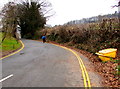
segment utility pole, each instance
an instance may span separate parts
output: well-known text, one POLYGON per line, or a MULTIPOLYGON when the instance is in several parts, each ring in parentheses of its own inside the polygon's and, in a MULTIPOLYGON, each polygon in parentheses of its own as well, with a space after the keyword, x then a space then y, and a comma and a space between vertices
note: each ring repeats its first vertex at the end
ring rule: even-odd
POLYGON ((120 23, 120 0, 118 1, 118 5, 111 6, 114 8, 114 7, 118 7, 118 13, 119 25, 120 23))
POLYGON ((118 13, 119 25, 120 27, 120 0, 119 0, 118 5, 118 13))
POLYGON ((31 0, 29 0, 29 7, 30 9, 31 1, 31 0))
POLYGON ((118 3, 118 16, 120 20, 120 0, 118 3))

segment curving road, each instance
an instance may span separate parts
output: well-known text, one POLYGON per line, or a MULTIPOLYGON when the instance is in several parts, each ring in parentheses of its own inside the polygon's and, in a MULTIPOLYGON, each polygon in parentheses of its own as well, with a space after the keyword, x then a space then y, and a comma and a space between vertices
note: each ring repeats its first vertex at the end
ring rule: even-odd
POLYGON ((18 53, 14 55, 9 57, 2 60, 2 79, 6 78, 8 75, 8 78, 3 81, 2 82, 2 87, 84 87, 83 82, 83 80, 81 70, 80 70, 78 61, 75 55, 69 51, 59 47, 55 46, 51 44, 45 43, 29 40, 22 40, 25 46, 25 48, 21 51, 18 53))

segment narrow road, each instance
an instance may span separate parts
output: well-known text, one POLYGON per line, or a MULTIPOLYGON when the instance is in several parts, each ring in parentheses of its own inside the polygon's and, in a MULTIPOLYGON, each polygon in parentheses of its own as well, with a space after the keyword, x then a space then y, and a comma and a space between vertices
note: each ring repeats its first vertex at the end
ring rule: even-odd
POLYGON ((25 47, 23 50, 16 54, 2 60, 1 59, 0 61, 2 61, 2 79, 8 76, 8 78, 3 81, 2 82, 2 87, 84 87, 83 82, 82 74, 80 69, 78 61, 75 55, 69 51, 59 47, 55 46, 51 44, 45 43, 29 40, 22 40, 25 46, 25 47))

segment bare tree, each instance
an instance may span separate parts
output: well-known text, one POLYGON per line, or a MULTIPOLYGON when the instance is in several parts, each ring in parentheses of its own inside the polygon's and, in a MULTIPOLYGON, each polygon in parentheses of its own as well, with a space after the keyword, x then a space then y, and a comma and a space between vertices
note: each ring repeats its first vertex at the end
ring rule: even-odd
POLYGON ((46 23, 47 19, 54 15, 54 14, 50 12, 52 12, 51 3, 50 3, 45 0, 14 0, 14 2, 10 2, 8 3, 3 7, 1 13, 0 11, 0 15, 2 15, 2 22, 4 31, 4 35, 2 41, 3 42, 5 38, 8 33, 12 35, 11 36, 15 37, 16 28, 17 24, 18 24, 20 25, 22 34, 24 35, 29 34, 34 35, 34 34, 38 28, 44 28, 44 26, 46 23), (19 19, 19 23, 18 23, 18 19, 19 19))
POLYGON ((4 32, 2 39, 2 43, 8 34, 12 36, 14 36, 15 32, 14 34, 17 22, 17 17, 16 13, 17 9, 15 3, 14 2, 10 2, 6 4, 5 3, 4 7, 3 7, 1 12, 0 13, 1 17, 2 15, 2 22, 3 28, 2 28, 4 32))

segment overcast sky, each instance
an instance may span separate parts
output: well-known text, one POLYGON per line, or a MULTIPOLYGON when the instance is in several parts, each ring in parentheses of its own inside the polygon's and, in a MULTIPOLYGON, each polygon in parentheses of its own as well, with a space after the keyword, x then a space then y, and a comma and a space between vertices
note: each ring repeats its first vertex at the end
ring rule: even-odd
MULTIPOLYGON (((48 0, 52 5, 53 10, 55 13, 55 15, 50 18, 49 19, 47 22, 47 24, 49 24, 53 26, 56 25, 63 24, 69 21, 74 20, 78 20, 84 18, 95 16, 100 15, 111 13, 115 13, 113 12, 117 11, 117 8, 113 8, 113 9, 110 7, 117 4, 118 0, 48 0)), ((11 0, 0 0, 0 6, 3 6, 3 4, 11 0)))

